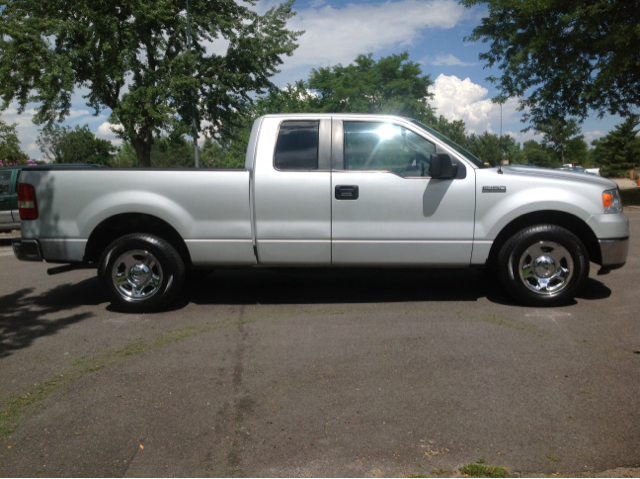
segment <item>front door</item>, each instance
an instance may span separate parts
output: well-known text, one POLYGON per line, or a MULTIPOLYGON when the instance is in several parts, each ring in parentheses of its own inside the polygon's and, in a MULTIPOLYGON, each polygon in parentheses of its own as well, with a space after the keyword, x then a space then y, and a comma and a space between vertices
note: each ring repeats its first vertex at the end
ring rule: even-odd
POLYGON ((430 155, 439 151, 434 139, 429 139, 416 127, 407 122, 333 120, 333 144, 334 170, 332 176, 332 264, 337 265, 468 266, 471 258, 475 208, 475 175, 473 169, 457 159, 459 174, 455 179, 439 180, 429 177, 430 155))

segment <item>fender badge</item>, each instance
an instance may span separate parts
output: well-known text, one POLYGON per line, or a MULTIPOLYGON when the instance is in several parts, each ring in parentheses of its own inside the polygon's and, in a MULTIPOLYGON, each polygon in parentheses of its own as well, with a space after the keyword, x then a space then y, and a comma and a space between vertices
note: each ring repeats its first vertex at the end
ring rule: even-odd
POLYGON ((482 192, 485 193, 506 193, 506 186, 483 186, 482 188, 482 192))

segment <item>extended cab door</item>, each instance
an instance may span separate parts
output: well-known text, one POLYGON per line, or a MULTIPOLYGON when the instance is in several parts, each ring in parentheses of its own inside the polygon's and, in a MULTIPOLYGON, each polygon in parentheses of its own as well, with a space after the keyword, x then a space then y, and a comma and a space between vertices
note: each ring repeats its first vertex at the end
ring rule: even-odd
POLYGON ((427 133, 409 122, 376 119, 348 120, 333 120, 332 225, 332 260, 334 265, 466 266, 470 264, 474 229, 475 199, 475 170, 452 157, 459 166, 456 179, 439 180, 429 178, 430 154, 445 152, 427 133))
POLYGON ((296 118, 266 117, 261 122, 255 161, 253 186, 254 219, 258 262, 265 265, 331 265, 331 259, 331 119, 305 116, 296 118))

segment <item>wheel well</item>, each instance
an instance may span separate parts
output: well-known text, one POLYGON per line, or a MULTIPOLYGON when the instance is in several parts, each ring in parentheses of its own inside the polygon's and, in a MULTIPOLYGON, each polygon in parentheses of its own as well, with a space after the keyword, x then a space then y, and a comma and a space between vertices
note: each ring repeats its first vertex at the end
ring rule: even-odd
POLYGON ((163 239, 173 246, 180 255, 187 267, 191 266, 191 260, 189 252, 184 241, 178 232, 166 222, 152 215, 136 213, 114 215, 100 223, 92 232, 87 243, 84 260, 88 262, 98 262, 103 252, 114 240, 125 235, 135 233, 145 233, 154 235, 163 239))
POLYGON ((518 217, 503 228, 494 241, 489 254, 488 265, 496 265, 497 255, 506 241, 519 231, 527 227, 539 224, 553 224, 567 229, 580 239, 586 247, 590 261, 601 264, 601 254, 598 240, 595 234, 587 224, 579 218, 571 214, 558 211, 538 211, 518 217))

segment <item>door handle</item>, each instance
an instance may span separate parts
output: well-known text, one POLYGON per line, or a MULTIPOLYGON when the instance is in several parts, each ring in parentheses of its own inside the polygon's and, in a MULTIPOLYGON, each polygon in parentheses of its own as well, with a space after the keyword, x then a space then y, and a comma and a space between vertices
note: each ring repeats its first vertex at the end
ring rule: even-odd
POLYGON ((356 185, 337 185, 335 188, 335 198, 338 200, 357 200, 359 197, 359 187, 356 185))

